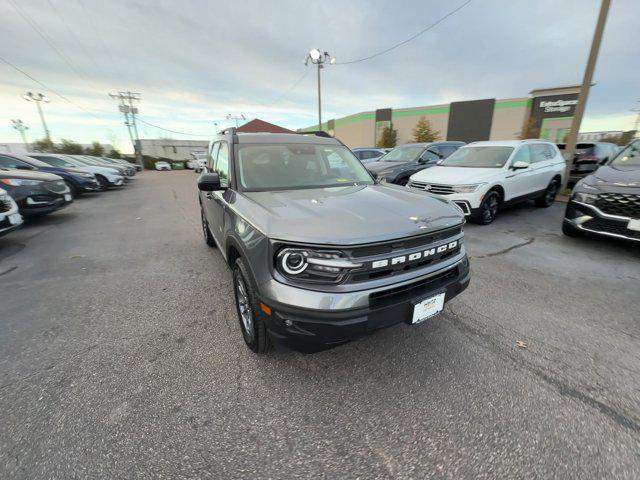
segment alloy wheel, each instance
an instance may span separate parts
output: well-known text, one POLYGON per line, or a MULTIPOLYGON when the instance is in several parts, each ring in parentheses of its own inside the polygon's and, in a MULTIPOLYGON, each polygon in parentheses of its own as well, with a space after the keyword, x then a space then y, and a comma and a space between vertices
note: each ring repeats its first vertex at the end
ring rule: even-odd
POLYGON ((254 336, 254 325, 250 302, 247 292, 247 289, 243 279, 239 272, 235 276, 237 307, 242 321, 243 333, 247 336, 249 340, 252 340, 254 336))
POLYGON ((491 223, 494 219, 497 214, 499 204, 498 199, 495 193, 488 197, 483 204, 482 219, 484 223, 491 223))

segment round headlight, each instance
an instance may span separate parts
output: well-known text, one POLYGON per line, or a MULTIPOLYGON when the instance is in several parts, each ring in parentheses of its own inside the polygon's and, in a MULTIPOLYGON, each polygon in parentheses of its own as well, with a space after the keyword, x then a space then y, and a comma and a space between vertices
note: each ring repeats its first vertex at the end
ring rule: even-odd
POLYGON ((308 264, 306 260, 305 252, 299 250, 285 249, 280 256, 280 266, 284 272, 290 275, 296 275, 302 272, 307 268, 308 264))

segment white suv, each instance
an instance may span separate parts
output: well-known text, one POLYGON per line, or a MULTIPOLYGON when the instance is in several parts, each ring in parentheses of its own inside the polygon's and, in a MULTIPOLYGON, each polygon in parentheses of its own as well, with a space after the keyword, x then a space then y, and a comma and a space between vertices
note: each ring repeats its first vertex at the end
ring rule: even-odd
POLYGON ((411 188, 423 190, 453 202, 468 216, 474 221, 481 224, 491 224, 502 205, 533 199, 538 207, 548 207, 553 203, 565 173, 565 162, 556 145, 544 140, 522 140, 520 141, 489 141, 475 142, 460 148, 450 156, 431 168, 423 170, 411 176, 408 184, 411 188))

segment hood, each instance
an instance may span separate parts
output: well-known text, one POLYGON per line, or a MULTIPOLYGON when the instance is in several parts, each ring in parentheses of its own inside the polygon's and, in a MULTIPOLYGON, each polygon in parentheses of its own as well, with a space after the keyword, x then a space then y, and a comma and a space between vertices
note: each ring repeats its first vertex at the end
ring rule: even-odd
POLYGON ((366 164, 366 169, 373 173, 377 173, 385 170, 391 170, 396 168, 400 166, 403 166, 411 162, 379 162, 375 161, 366 164))
POLYGON ((393 185, 370 185, 267 192, 247 192, 237 197, 236 201, 245 203, 240 210, 247 213, 247 219, 265 233, 269 238, 294 242, 333 245, 351 245, 375 242, 418 235, 460 224, 465 220, 460 211, 443 200, 435 198, 425 193, 393 185))
POLYGON ((121 173, 117 170, 112 168, 107 167, 95 166, 89 166, 89 165, 85 167, 78 167, 78 170, 86 172, 95 173, 100 173, 108 175, 118 175, 121 173))
POLYGON ((622 187, 640 187, 640 168, 636 167, 623 167, 607 165, 601 167, 594 173, 585 179, 585 182, 592 185, 608 185, 622 187))
POLYGON ((411 181, 434 183, 449 185, 455 185, 481 183, 489 180, 503 172, 503 168, 477 168, 455 167, 434 166, 430 168, 420 171, 410 177, 411 181))
POLYGON ((0 169, 0 178, 26 179, 44 181, 52 181, 63 180, 59 176, 49 173, 19 170, 4 170, 0 169))

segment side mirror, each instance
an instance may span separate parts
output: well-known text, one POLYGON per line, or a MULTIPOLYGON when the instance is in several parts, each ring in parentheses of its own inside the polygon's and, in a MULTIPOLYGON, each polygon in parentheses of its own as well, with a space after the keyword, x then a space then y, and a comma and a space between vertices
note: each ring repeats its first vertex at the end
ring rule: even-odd
POLYGON ((200 191, 218 191, 225 189, 221 185, 219 175, 218 173, 203 173, 198 180, 198 187, 200 191))
POLYGON ((511 168, 514 170, 520 170, 529 168, 530 165, 527 163, 523 161, 516 161, 512 166, 511 168))
POLYGON ((604 165, 609 161, 609 157, 606 157, 601 160, 600 165, 604 165))
POLYGON ((29 166, 25 165, 16 165, 15 169, 16 168, 18 170, 33 170, 33 168, 29 166))

